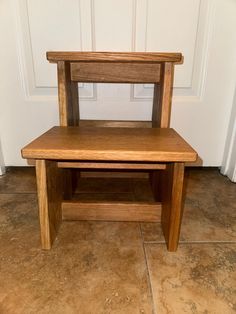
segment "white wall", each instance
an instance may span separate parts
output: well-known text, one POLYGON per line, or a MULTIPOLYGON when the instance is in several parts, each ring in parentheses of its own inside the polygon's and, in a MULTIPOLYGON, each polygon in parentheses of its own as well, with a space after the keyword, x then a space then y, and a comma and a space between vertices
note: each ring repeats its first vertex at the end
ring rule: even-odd
MULTIPOLYGON (((98 50, 125 51, 173 51, 182 52, 185 57, 184 64, 176 66, 175 86, 171 124, 196 149, 206 165, 213 166, 221 166, 223 153, 233 97, 236 65, 236 31, 236 2, 232 0, 181 0, 177 1, 165 0, 40 0, 2 0, 0 4, 0 33, 3 49, 0 50, 0 61, 1 73, 5 73, 0 88, 0 131, 3 155, 6 165, 24 165, 25 161, 21 159, 20 148, 42 132, 58 123, 56 88, 56 67, 46 61, 45 54, 46 50, 98 50)), ((82 84, 80 88, 81 102, 81 117, 89 119, 129 119, 148 120, 151 116, 151 103, 152 89, 150 85, 102 85, 82 84)))

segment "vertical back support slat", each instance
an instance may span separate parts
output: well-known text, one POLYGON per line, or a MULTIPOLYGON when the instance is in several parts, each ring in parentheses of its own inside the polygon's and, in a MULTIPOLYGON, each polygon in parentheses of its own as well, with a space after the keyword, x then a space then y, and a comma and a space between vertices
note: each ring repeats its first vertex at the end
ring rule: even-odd
POLYGON ((78 85, 76 82, 72 82, 70 76, 71 78, 70 71, 70 63, 63 61, 58 61, 57 65, 58 73, 58 92, 59 104, 59 108, 60 126, 75 126, 79 125, 79 104, 78 89, 78 85))
POLYGON ((163 80, 162 79, 160 84, 154 84, 153 100, 152 113, 152 127, 158 127, 160 126, 161 106, 161 100, 160 93, 161 89, 160 87, 163 80))
MULTIPOLYGON (((161 68, 161 77, 160 84, 154 84, 153 106, 152 111, 152 127, 167 128, 170 126, 171 102, 173 82, 174 64, 171 62, 163 62, 161 68)), ((161 175, 159 171, 152 171, 149 175, 150 180, 154 196, 156 201, 161 201, 161 194, 160 189, 162 185, 162 180, 161 175)))
MULTIPOLYGON (((60 126, 79 126, 79 101, 78 86, 77 82, 71 82, 71 71, 69 62, 61 61, 57 61, 58 83, 58 90, 59 108, 59 112, 60 126)), ((74 169, 68 169, 68 171, 64 172, 63 176, 64 178, 64 182, 67 182, 65 197, 69 199, 73 191, 76 189, 77 183, 77 177, 79 176, 79 172, 74 169)))
POLYGON ((168 128, 170 125, 171 101, 172 95, 173 75, 174 65, 172 62, 165 62, 162 64, 161 79, 160 85, 155 84, 154 87, 153 109, 152 114, 152 126, 155 127, 168 128))

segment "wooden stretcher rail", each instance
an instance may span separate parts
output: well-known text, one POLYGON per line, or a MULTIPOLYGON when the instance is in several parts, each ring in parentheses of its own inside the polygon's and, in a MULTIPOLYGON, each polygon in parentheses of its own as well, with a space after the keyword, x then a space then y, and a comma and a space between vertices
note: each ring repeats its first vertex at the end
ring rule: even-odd
POLYGON ((71 63, 71 80, 78 82, 88 82, 97 83, 101 82, 112 83, 156 83, 160 82, 161 68, 160 64, 151 64, 135 63, 129 64, 123 63, 85 62, 80 62, 78 63, 71 63))
POLYGON ((156 222, 160 222, 161 212, 161 203, 155 202, 144 203, 138 202, 137 203, 131 202, 89 202, 67 201, 63 201, 62 204, 62 220, 86 220, 121 221, 131 221, 156 222))
POLYGON ((161 164, 155 163, 157 164, 152 163, 148 164, 142 163, 115 163, 95 162, 78 162, 74 161, 76 162, 58 162, 58 167, 61 168, 67 168, 88 169, 117 169, 138 170, 162 170, 166 169, 166 165, 165 164, 161 164))

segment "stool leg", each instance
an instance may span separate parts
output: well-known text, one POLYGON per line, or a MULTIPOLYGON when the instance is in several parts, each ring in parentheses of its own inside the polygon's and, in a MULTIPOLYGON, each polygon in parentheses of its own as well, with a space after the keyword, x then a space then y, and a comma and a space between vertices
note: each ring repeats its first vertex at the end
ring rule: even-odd
POLYGON ((40 223, 41 239, 42 249, 50 249, 55 238, 60 225, 62 219, 61 206, 62 197, 63 193, 62 170, 57 167, 57 161, 41 160, 36 160, 36 167, 37 187, 38 193, 39 215, 40 223))
POLYGON ((149 178, 151 185, 152 190, 154 198, 156 202, 161 202, 161 185, 162 171, 158 170, 160 171, 153 171, 149 174, 149 178))
POLYGON ((182 196, 183 192, 184 174, 184 163, 171 163, 167 165, 167 170, 163 171, 162 184, 162 211, 161 222, 164 235, 168 250, 171 251, 176 251, 178 246, 180 230, 182 217, 183 207, 182 196))
POLYGON ((74 178, 73 174, 75 174, 70 170, 72 169, 61 169, 61 173, 63 170, 63 199, 67 200, 71 199, 74 189, 75 184, 73 178, 74 178))

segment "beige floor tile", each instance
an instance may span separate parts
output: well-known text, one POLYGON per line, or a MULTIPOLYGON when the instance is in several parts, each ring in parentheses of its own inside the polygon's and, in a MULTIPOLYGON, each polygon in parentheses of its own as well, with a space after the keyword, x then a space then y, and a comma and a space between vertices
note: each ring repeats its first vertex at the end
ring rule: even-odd
POLYGON ((40 247, 39 230, 38 213, 37 198, 36 194, 0 194, 0 253, 2 258, 7 252, 21 255, 28 254, 30 249, 35 250, 40 247))
POLYGON ((36 194, 2 194, 0 200, 0 248, 1 252, 0 259, 0 313, 7 314, 50 313, 80 313, 84 314, 103 313, 152 313, 152 301, 149 288, 147 272, 139 225, 135 223, 75 222, 63 222, 58 237, 51 251, 44 251, 40 249, 36 194))
POLYGON ((160 223, 141 223, 141 229, 144 241, 147 242, 153 242, 164 243, 165 241, 160 223))
POLYGON ((36 185, 35 172, 35 168, 33 167, 11 167, 9 168, 8 168, 6 173, 2 176, 0 176, 0 193, 36 193, 36 185))
POLYGON ((62 223, 57 238, 56 245, 66 246, 70 247, 76 244, 91 242, 100 244, 119 245, 142 246, 142 241, 139 224, 134 222, 113 222, 91 221, 67 221, 62 223))
POLYGON ((30 254, 25 253, 24 258, 21 256, 14 256, 14 251, 10 256, 4 256, 5 262, 1 262, 0 313, 64 313, 81 313, 85 314, 102 313, 152 313, 152 302, 147 280, 147 276, 145 262, 142 248, 139 246, 128 246, 100 244, 91 242, 86 244, 81 244, 68 247, 56 246, 50 252, 38 250, 30 254))
MULTIPOLYGON (((180 237, 180 241, 184 241, 188 242, 195 241, 231 241, 236 242, 236 184, 232 183, 225 177, 219 174, 218 170, 193 170, 188 171, 187 186, 187 190, 181 232, 180 237)), ((160 224, 150 224, 144 223, 142 226, 142 231, 145 242, 151 241, 164 242, 160 224)))
MULTIPOLYGON (((38 215, 34 169, 24 168, 10 168, 8 174, 0 178, 0 314, 37 313, 90 313, 153 313, 153 308, 142 241, 144 237, 156 313, 227 313, 234 313, 235 309, 236 244, 211 243, 191 244, 190 241, 223 241, 236 242, 235 211, 236 207, 236 185, 231 183, 228 179, 220 175, 217 170, 189 170, 186 203, 181 235, 181 243, 176 253, 169 253, 164 244, 147 244, 148 241, 164 241, 160 225, 154 223, 142 224, 142 236, 138 223, 100 222, 63 222, 57 238, 51 251, 41 251, 40 246, 38 215)), ((113 200, 130 200, 143 201, 152 199, 149 183, 147 179, 82 178, 80 182, 80 198, 90 200, 95 198, 113 200)))
POLYGON ((165 245, 161 244, 145 244, 153 296, 155 305, 156 313, 161 314, 197 313, 232 314, 236 312, 236 244, 208 244, 182 244, 176 253, 167 252, 165 245))

